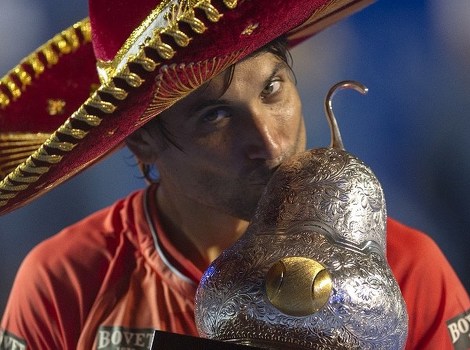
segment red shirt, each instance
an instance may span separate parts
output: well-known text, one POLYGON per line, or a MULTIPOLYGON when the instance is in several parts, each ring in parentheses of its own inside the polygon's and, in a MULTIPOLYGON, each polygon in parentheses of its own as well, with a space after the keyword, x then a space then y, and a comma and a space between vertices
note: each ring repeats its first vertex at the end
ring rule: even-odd
MULTIPOLYGON (((147 349, 153 329, 192 335, 197 335, 194 319, 194 295, 202 272, 172 246, 160 224, 154 200, 155 186, 146 191, 139 191, 92 215, 40 244, 27 256, 19 270, 1 324, 0 349, 23 349, 26 343, 30 349, 116 349, 120 346, 136 349, 147 349)), ((388 261, 404 295, 409 315, 409 335, 406 349, 453 349, 452 340, 457 344, 469 338, 470 315, 465 318, 465 312, 469 313, 470 301, 458 278, 437 246, 430 238, 390 219, 388 223, 387 250, 388 261)))

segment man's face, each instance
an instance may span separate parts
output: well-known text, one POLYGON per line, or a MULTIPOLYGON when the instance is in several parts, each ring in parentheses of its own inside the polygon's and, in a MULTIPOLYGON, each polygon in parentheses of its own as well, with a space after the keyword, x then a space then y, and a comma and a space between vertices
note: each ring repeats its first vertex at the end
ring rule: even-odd
POLYGON ((306 141, 304 121, 301 110, 301 104, 292 74, 287 64, 271 53, 263 53, 244 60, 236 65, 231 83, 226 91, 224 74, 219 75, 210 82, 170 108, 160 116, 173 139, 181 150, 170 144, 158 151, 156 162, 160 175, 160 186, 164 187, 166 192, 181 195, 198 205, 204 205, 233 216, 246 220, 250 220, 265 186, 276 168, 284 161, 296 153, 305 150, 306 141))

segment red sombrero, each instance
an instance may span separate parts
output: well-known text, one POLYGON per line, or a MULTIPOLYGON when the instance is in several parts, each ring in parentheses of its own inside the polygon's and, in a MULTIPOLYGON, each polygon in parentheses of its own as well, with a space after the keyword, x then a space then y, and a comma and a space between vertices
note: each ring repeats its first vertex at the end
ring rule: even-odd
POLYGON ((120 146, 126 137, 145 123, 234 63, 281 35, 286 33, 291 47, 372 1, 371 0, 115 0, 90 0, 90 17, 63 31, 22 61, 0 81, 0 215, 25 204, 71 177, 120 146))

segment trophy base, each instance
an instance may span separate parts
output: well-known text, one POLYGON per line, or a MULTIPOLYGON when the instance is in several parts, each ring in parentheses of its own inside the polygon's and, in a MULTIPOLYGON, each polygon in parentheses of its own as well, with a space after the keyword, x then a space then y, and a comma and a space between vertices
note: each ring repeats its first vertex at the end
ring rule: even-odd
POLYGON ((160 331, 155 331, 154 334, 151 350, 260 350, 261 348, 246 345, 238 344, 231 342, 221 341, 202 338, 160 331))

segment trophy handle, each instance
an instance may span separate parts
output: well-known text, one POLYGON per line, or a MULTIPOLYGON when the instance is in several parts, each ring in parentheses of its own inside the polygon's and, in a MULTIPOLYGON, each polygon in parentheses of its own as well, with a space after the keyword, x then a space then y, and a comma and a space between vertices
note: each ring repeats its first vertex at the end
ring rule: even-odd
POLYGON ((332 99, 337 91, 344 89, 353 89, 359 92, 364 95, 368 92, 368 88, 359 82, 351 80, 347 80, 338 83, 331 87, 327 94, 325 98, 324 106, 325 112, 330 129, 331 140, 330 143, 330 147, 336 149, 345 150, 344 147, 339 129, 333 110, 332 105, 332 99))

